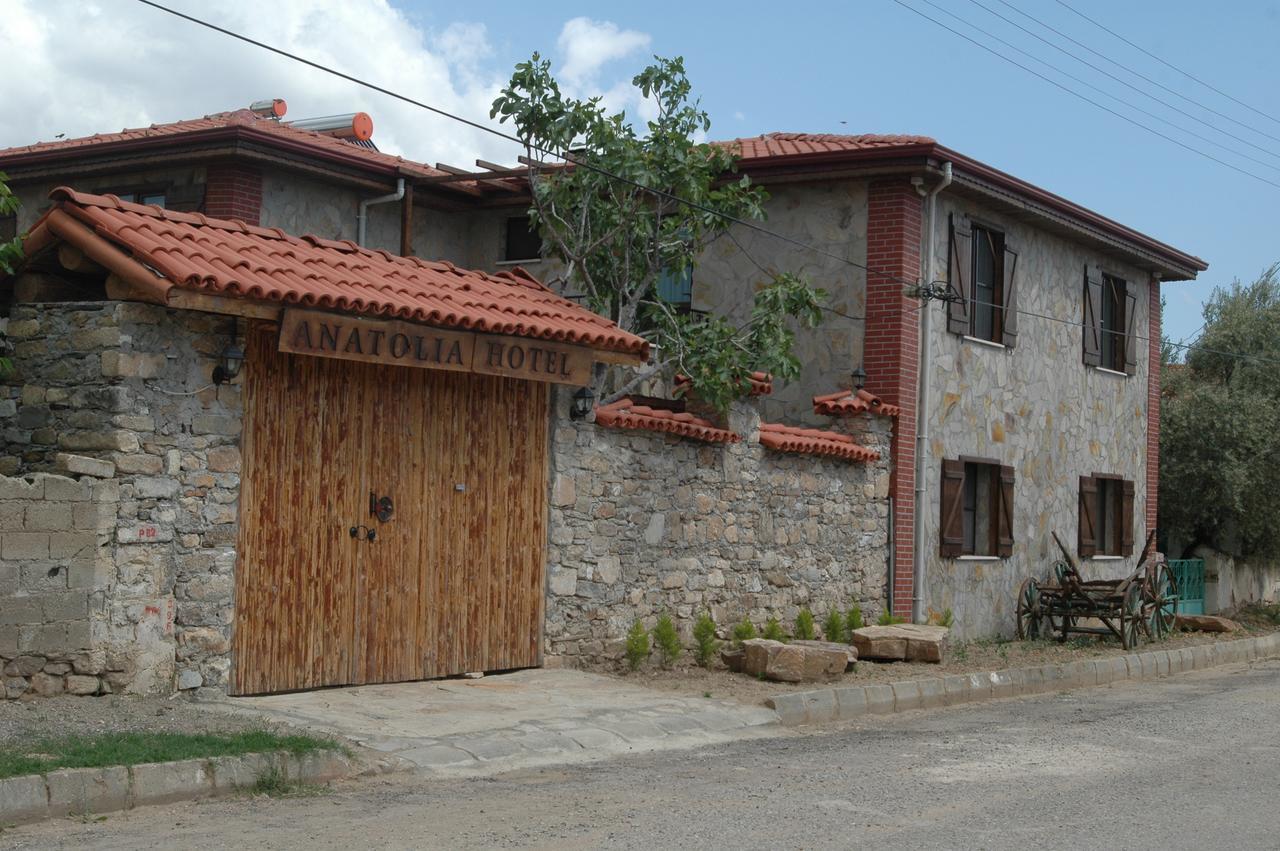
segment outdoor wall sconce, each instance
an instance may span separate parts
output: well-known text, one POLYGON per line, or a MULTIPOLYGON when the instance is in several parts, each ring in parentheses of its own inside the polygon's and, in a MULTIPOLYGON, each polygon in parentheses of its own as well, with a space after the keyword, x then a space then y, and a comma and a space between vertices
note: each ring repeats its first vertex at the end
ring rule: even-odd
POLYGON ((244 351, 238 343, 238 323, 234 318, 230 338, 227 345, 220 355, 220 362, 215 367, 212 374, 212 380, 215 385, 220 385, 234 379, 239 373, 245 356, 244 351))
POLYGON ((854 369, 851 375, 852 379, 853 387, 855 391, 863 389, 866 383, 867 373, 863 367, 860 365, 854 369))
POLYGON ((571 419, 579 420, 583 419, 593 410, 595 398, 593 391, 588 387, 582 387, 573 394, 570 413, 571 419))

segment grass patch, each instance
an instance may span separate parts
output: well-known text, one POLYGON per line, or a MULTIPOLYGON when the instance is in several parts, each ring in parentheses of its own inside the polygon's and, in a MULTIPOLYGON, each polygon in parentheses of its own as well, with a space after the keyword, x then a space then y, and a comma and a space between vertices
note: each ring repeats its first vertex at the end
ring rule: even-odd
POLYGON ((328 790, 324 786, 288 780, 277 768, 273 767, 257 777, 253 786, 246 790, 249 794, 275 798, 292 797, 307 797, 325 793, 328 790))
POLYGON ((7 743, 0 747, 0 779, 30 774, 37 774, 63 768, 100 767, 216 757, 275 751, 286 751, 295 755, 340 748, 337 742, 305 735, 282 735, 262 730, 229 733, 198 733, 132 732, 110 733, 94 736, 73 736, 49 738, 23 743, 7 743))

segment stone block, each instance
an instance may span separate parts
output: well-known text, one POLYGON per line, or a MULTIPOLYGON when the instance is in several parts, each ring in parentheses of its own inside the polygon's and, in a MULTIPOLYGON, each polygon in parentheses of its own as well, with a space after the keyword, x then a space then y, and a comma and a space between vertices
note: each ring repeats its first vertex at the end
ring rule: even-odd
POLYGON ((43 697, 53 697, 64 692, 64 682, 62 677, 50 675, 41 672, 33 675, 30 679, 30 689, 37 695, 43 697))
POLYGON ((209 766, 212 771, 214 788, 220 795, 240 789, 250 788, 274 767, 278 767, 279 757, 274 754, 247 754, 243 755, 213 758, 209 762, 209 766))
POLYGON ((852 641, 859 658, 883 661, 903 660, 938 663, 942 661, 947 649, 949 630, 944 627, 913 624, 899 624, 899 625, 863 627, 853 632, 852 641))
POLYGON ((81 815, 124 810, 128 806, 129 776, 128 769, 121 766, 116 767, 63 769, 49 772, 46 776, 49 799, 49 812, 51 816, 81 815))
POLYGON ((45 481, 45 500, 61 500, 71 502, 87 501, 92 497, 92 482, 82 481, 59 475, 48 475, 45 481))
POLYGON ((966 702, 972 699, 969 678, 965 675, 950 675, 942 679, 945 701, 948 706, 966 702))
POLYGON ((46 663, 46 658, 38 655, 21 655, 9 661, 3 668, 4 675, 10 677, 29 677, 43 670, 46 663))
POLYGON ((211 435, 236 436, 241 433, 242 423, 239 417, 213 415, 205 414, 192 417, 192 433, 198 435, 211 435))
POLYGON ((921 697, 919 685, 914 681, 898 681, 890 684, 894 699, 894 709, 898 712, 920 708, 921 704, 921 697))
POLYGON ((93 431, 83 430, 81 431, 69 431, 58 435, 57 443, 60 448, 75 451, 97 450, 130 453, 137 452, 140 447, 140 443, 135 433, 125 430, 115 430, 93 431))
POLYGON ((47 501, 32 503, 26 507, 24 526, 27 531, 39 531, 62 532, 71 530, 73 525, 72 503, 47 501))
POLYGON ((946 705, 946 695, 943 680, 939 678, 930 678, 917 681, 920 697, 920 708, 936 708, 946 705))
POLYGON ((1128 675, 1128 669, 1122 657, 1109 657, 1096 660, 1096 675, 1098 684, 1102 685, 1127 679, 1128 675))
POLYGON ((49 544, 51 538, 47 532, 5 532, 0 534, 0 558, 8 560, 30 561, 50 558, 49 544))
POLYGON ((127 454, 114 456, 114 462, 118 472, 124 474, 131 474, 154 475, 159 474, 163 471, 164 465, 163 461, 159 456, 148 454, 127 454))
POLYGON ((167 803, 194 799, 212 794, 215 790, 213 776, 205 760, 186 760, 173 762, 143 764, 132 766, 132 802, 134 806, 167 803))
POLYGON ((49 817, 49 806, 48 792, 44 778, 38 775, 31 775, 0 779, 0 824, 22 824, 43 820, 49 817))
MULTIPOLYGON (((241 452, 236 446, 218 446, 208 449, 206 455, 206 463, 209 471, 219 473, 239 473, 241 468, 241 452)), ((571 486, 573 479, 568 479, 571 486)))
POLYGON ((867 713, 867 705, 865 687, 858 686, 832 689, 836 699, 838 719, 845 720, 855 718, 867 713))
POLYGON ((1244 628, 1237 622, 1225 617, 1210 615, 1200 615, 1178 614, 1175 618, 1175 629, 1216 633, 1232 633, 1241 632, 1244 628))
POLYGON ((97 695, 101 689, 101 684, 98 677, 94 676, 78 674, 68 674, 65 679, 65 687, 68 694, 80 696, 97 695))
POLYGON ((162 371, 166 361, 164 355, 158 354, 105 351, 101 357, 101 372, 104 377, 135 378, 156 378, 162 371))
POLYGON ((1013 678, 1010 671, 1004 670, 1000 671, 990 672, 987 676, 989 681, 992 696, 996 698, 1002 698, 1014 696, 1016 692, 1013 678))
POLYGON ((5 476, 0 476, 0 500, 36 500, 44 498, 45 477, 17 478, 5 476))
POLYGON ((285 772, 288 780, 311 784, 324 784, 350 776, 354 771, 354 763, 338 750, 319 750, 299 755, 284 755, 285 772))
POLYGON ((55 465, 57 469, 71 474, 86 475, 98 478, 110 478, 115 475, 116 467, 112 462, 84 456, 67 453, 58 453, 55 457, 55 465))
POLYGON ((140 499, 167 499, 176 495, 180 485, 175 479, 162 477, 149 477, 134 479, 134 492, 136 497, 140 499))
POLYGON ((813 691, 798 693, 797 697, 801 698, 807 720, 805 723, 814 724, 831 722, 837 719, 837 707, 835 694, 832 689, 822 689, 813 691))
POLYGON ((993 688, 989 672, 976 672, 968 675, 970 699, 977 701, 989 699, 993 694, 993 688))
POLYGON ((869 685, 864 687, 866 702, 867 712, 871 714, 889 714, 895 711, 895 701, 893 689, 888 685, 869 685))
POLYGON ((1144 652, 1137 655, 1140 665, 1141 675, 1143 679, 1151 679, 1157 677, 1159 672, 1154 652, 1144 652))
POLYGON ((557 596, 574 596, 577 591, 577 571, 559 566, 552 566, 548 582, 550 593, 557 596))
POLYGON ((41 605, 43 620, 47 622, 73 620, 87 618, 89 613, 88 600, 87 595, 81 591, 70 591, 65 593, 41 595, 39 599, 41 605))

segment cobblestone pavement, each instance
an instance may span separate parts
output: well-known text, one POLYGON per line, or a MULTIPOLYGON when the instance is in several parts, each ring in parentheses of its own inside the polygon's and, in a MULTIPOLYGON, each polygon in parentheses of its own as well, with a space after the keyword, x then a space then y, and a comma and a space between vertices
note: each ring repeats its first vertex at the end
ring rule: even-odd
POLYGON ((445 778, 406 774, 335 785, 329 794, 280 800, 259 798, 138 809, 100 822, 70 818, 0 833, 0 847, 31 849, 305 848, 309 851, 355 848, 736 848, 1160 848, 1276 848, 1280 825, 1275 793, 1280 777, 1280 662, 1270 661, 1080 691, 878 717, 821 732, 732 742, 689 751, 648 753, 589 764, 524 770, 485 778, 445 778))
POLYGON ((577 762, 651 750, 693 747, 747 736, 779 733, 776 713, 764 707, 653 691, 600 675, 570 670, 528 670, 476 679, 456 679, 323 690, 230 700, 207 705, 211 710, 256 715, 272 721, 335 733, 366 747, 401 758, 418 769, 436 774, 479 775, 544 764, 577 762))

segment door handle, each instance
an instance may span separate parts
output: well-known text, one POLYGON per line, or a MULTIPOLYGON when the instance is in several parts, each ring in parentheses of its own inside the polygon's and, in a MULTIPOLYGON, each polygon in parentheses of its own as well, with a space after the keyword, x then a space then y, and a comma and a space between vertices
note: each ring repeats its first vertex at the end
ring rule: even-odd
POLYGON ((362 524, 351 526, 349 530, 350 537, 358 540, 362 539, 372 543, 376 538, 376 530, 362 524))
POLYGON ((377 518, 381 522, 388 522, 394 514, 394 504, 392 498, 386 495, 378 497, 375 492, 371 491, 369 497, 370 515, 377 518))

